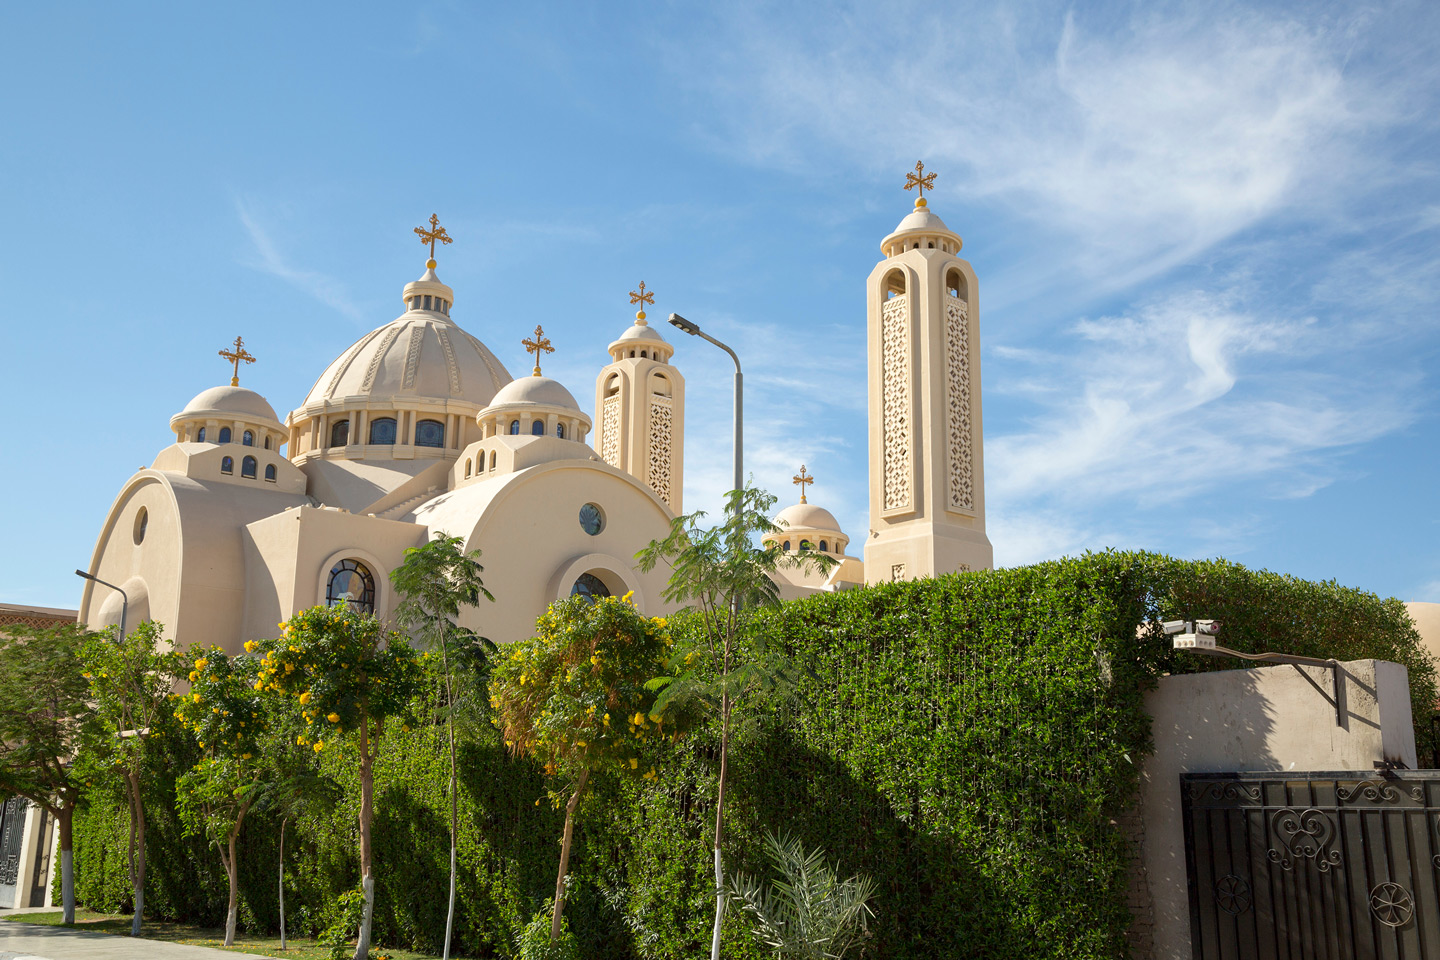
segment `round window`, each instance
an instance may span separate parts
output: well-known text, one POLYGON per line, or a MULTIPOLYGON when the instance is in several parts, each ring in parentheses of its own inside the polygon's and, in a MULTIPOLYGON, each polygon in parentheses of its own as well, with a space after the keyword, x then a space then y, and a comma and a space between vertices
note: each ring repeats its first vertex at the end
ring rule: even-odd
POLYGON ((604 529, 605 521, 603 512, 599 506, 593 503, 587 503, 579 510, 579 521, 582 528, 588 535, 596 536, 604 529))
POLYGON ((585 573, 578 578, 572 587, 571 596, 584 596, 592 600, 611 596, 609 588, 597 577, 589 573, 585 573))
POLYGON ((134 544, 138 545, 142 543, 145 537, 148 525, 148 512, 146 508, 142 506, 137 513, 134 524, 133 535, 134 544))

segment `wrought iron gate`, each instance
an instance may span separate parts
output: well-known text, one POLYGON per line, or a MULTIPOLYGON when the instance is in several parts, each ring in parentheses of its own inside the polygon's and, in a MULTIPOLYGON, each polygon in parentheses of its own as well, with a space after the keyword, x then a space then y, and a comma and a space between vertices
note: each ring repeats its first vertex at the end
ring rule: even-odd
POLYGON ((1440 950, 1440 770, 1375 773, 1344 773, 1182 775, 1181 784, 1194 956, 1199 960, 1348 960, 1355 958, 1398 960, 1437 960, 1440 950))
POLYGON ((12 907, 16 904, 19 885, 19 861, 23 839, 28 801, 16 795, 0 806, 0 907, 12 907))

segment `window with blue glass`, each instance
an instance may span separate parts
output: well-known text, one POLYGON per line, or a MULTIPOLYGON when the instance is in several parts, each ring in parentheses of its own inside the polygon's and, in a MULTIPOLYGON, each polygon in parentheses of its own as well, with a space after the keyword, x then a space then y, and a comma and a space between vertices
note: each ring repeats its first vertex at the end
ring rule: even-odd
POLYGON ((342 447, 348 445, 349 424, 349 420, 345 419, 336 422, 331 426, 329 447, 342 447))
POLYGON ((354 559, 343 559, 332 568, 327 584, 326 601, 327 606, 336 606, 343 603, 359 613, 373 614, 375 607, 375 584, 374 577, 365 565, 354 559))
POLYGON ((228 427, 222 427, 219 432, 219 437, 218 442, 221 444, 227 444, 231 442, 232 430, 228 427))
POLYGON ((242 478, 255 479, 257 474, 257 460, 252 456, 245 456, 242 462, 242 470, 241 472, 242 478))
POLYGON ((371 422, 369 443, 379 445, 392 445, 396 443, 396 420, 392 418, 381 418, 371 422))
POLYGON ((222 458, 221 465, 221 470, 222 474, 233 475, 233 458, 228 456, 222 458))
POLYGON ((254 435, 252 431, 247 430, 242 433, 242 445, 247 446, 254 446, 254 435))
POLYGON ((199 430, 197 436, 196 441, 202 443, 206 442, 206 428, 202 426, 199 430))
POLYGON ((416 424, 415 435, 415 445, 419 446, 440 448, 444 446, 444 426, 441 422, 434 420, 421 420, 416 424))
POLYGON ((609 588, 597 577, 589 573, 583 573, 572 586, 571 596, 583 596, 592 600, 612 596, 609 588))
POLYGON ((545 426, 544 421, 536 420, 532 422, 531 433, 535 436, 543 436, 545 432, 545 426))
POLYGON ((557 424, 556 429, 556 434, 557 438, 564 439, 565 437, 565 429, 564 424, 557 424))
POLYGON ((276 467, 272 464, 267 464, 264 474, 264 480, 271 482, 276 482, 276 467))
POLYGON ((517 418, 510 423, 509 432, 512 435, 520 435, 520 422, 517 418))

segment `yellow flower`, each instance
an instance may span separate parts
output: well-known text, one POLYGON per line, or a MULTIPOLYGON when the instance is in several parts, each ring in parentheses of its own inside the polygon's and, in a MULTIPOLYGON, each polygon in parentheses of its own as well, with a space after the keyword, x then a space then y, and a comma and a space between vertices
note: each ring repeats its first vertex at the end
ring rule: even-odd
POLYGON ((257 680, 253 686, 253 689, 259 691, 263 689, 264 685, 263 680, 257 680))
POLYGON ((247 760, 251 758, 252 754, 248 752, 242 754, 242 760, 247 760))
POLYGON ((638 766, 638 759, 634 758, 630 758, 630 765, 631 769, 636 769, 638 766))
POLYGON ((198 677, 197 672, 191 671, 188 676, 188 678, 192 683, 196 681, 198 677))
POLYGON ((307 690, 301 694, 299 698, 299 702, 303 705, 308 703, 312 694, 307 690))
POLYGON ((305 743, 305 739, 303 735, 298 735, 296 739, 297 744, 303 745, 305 743))
POLYGON ((252 640, 250 641, 246 641, 243 646, 247 653, 253 653, 259 644, 252 640))
POLYGON ((649 719, 657 724, 661 723, 661 719, 660 715, 651 713, 649 716, 649 719))
POLYGON ((338 723, 340 719, 338 713, 333 712, 327 715, 327 719, 332 723, 338 723))
POLYGON ((323 741, 316 741, 313 747, 314 751, 318 753, 323 749, 323 741))
POLYGON ((195 661, 195 668, 197 671, 202 670, 206 667, 208 661, 204 658, 200 658, 195 661))
POLYGON ((201 695, 197 693, 198 694, 193 694, 193 702, 199 703, 201 699, 201 695))
POLYGON ((526 684, 527 675, 522 673, 519 679, 519 684, 522 685, 526 684))
POLYGON ((607 711, 603 718, 604 725, 609 726, 610 724, 610 716, 607 711))

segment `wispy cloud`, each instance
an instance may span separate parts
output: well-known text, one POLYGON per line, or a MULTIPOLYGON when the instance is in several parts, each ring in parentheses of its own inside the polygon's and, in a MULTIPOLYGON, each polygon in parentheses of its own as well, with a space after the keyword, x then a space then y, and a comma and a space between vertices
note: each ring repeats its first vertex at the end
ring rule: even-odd
POLYGON ((288 282, 315 299, 356 320, 364 319, 364 312, 351 298, 343 283, 336 279, 320 272, 298 268, 293 265, 293 258, 282 255, 266 226, 262 223, 257 204, 244 198, 235 198, 236 213, 252 244, 254 259, 247 260, 247 265, 288 282))

